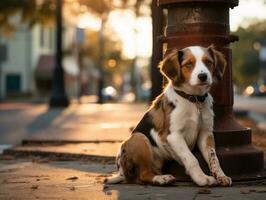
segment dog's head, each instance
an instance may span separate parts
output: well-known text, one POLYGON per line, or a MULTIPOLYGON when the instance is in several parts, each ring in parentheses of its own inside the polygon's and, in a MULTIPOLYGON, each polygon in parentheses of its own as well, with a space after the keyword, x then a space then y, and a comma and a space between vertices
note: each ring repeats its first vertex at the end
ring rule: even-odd
POLYGON ((161 73, 175 86, 179 86, 184 85, 191 86, 195 88, 204 89, 209 89, 213 82, 220 80, 223 76, 226 65, 226 61, 223 54, 216 50, 215 50, 213 46, 206 48, 198 46, 192 46, 179 50, 174 50, 165 57, 159 66, 161 73))

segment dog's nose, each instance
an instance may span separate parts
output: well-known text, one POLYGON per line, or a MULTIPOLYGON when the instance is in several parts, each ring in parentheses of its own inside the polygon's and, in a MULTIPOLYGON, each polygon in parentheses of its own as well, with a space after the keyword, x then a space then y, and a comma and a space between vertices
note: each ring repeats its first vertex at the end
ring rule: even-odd
POLYGON ((198 73, 198 78, 201 82, 205 82, 207 79, 207 74, 205 73, 200 73, 199 75, 198 73))

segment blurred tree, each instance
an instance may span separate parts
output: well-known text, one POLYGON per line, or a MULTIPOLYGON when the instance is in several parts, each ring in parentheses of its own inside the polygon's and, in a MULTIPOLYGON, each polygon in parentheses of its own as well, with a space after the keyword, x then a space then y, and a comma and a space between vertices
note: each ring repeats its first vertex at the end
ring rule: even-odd
POLYGON ((266 37, 265 39, 266 31, 266 21, 258 22, 253 24, 246 28, 239 28, 235 33, 240 37, 240 41, 232 45, 233 53, 234 51, 233 58, 233 75, 234 83, 238 86, 243 87, 253 83, 258 79, 260 66, 259 55, 259 49, 254 46, 256 44, 266 45, 266 37))
MULTIPOLYGON (((136 18, 145 13, 145 8, 143 11, 143 4, 149 2, 148 0, 134 0, 136 1, 128 0, 123 0, 119 1, 113 0, 100 0, 96 1, 90 0, 80 0, 80 3, 85 6, 90 10, 100 17, 101 21, 101 28, 99 32, 99 52, 98 67, 100 74, 98 85, 98 98, 97 102, 99 103, 103 103, 104 99, 103 98, 102 90, 104 86, 105 72, 104 68, 105 56, 105 44, 104 37, 105 31, 104 31, 108 16, 112 10, 117 9, 133 9, 136 15, 136 18)), ((135 85, 133 82, 133 86, 135 89, 135 85)), ((135 94, 137 94, 136 89, 135 90, 135 94)))
MULTIPOLYGON (((98 55, 98 68, 102 76, 99 80, 99 84, 98 95, 99 97, 98 102, 102 102, 102 96, 101 92, 104 85, 103 81, 104 79, 104 67, 106 54, 105 47, 105 24, 107 21, 108 16, 110 12, 116 9, 130 9, 134 11, 137 17, 144 15, 150 15, 149 9, 150 0, 84 0, 64 0, 64 9, 67 14, 67 21, 70 15, 74 16, 79 14, 88 12, 99 17, 97 18, 101 19, 101 28, 99 32, 99 43, 95 46, 99 46, 98 55)), ((10 18, 10 16, 20 13, 20 18, 21 22, 27 22, 31 28, 35 23, 50 24, 54 22, 55 4, 55 0, 0 0, 0 34, 8 34, 12 33, 18 24, 14 24, 10 18)))
POLYGON ((34 0, 1 0, 0 3, 0 33, 7 35, 13 32, 17 24, 16 24, 11 20, 10 16, 17 15, 15 14, 20 13, 19 17, 21 22, 27 22, 29 26, 30 27, 31 27, 36 23, 49 24, 54 23, 55 9, 55 1, 53 0, 46 0, 42 1, 34 0))

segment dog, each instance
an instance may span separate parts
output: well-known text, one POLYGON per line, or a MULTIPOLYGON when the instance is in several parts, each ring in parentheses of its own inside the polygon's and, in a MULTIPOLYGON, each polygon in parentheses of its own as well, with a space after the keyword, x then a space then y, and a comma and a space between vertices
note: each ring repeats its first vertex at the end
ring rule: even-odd
POLYGON ((216 153, 213 132, 213 120, 214 114, 212 109, 213 99, 209 92, 210 88, 214 82, 221 80, 227 64, 223 54, 215 49, 213 45, 206 48, 198 46, 192 46, 179 50, 173 50, 160 62, 159 67, 161 73, 169 81, 161 94, 156 98, 137 126, 133 130, 130 138, 122 143, 121 147, 116 159, 118 173, 115 175, 106 179, 105 182, 111 184, 124 182, 131 183, 147 184, 163 186, 172 184, 176 181, 175 177, 169 174, 162 174, 161 169, 165 161, 172 159, 176 160, 180 164, 184 166, 186 172, 198 186, 212 186, 216 185, 229 186, 232 184, 231 178, 226 176, 220 166, 216 153), (211 176, 205 174, 200 167, 198 160, 195 158, 191 151, 196 144, 209 167, 211 176))

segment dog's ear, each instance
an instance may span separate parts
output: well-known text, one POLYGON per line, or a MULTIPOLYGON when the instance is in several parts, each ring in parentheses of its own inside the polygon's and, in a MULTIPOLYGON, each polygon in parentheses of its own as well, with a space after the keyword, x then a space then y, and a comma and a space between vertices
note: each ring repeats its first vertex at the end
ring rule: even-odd
POLYGON ((169 79, 173 81, 181 80, 181 66, 180 62, 183 56, 183 52, 176 49, 175 49, 170 53, 160 62, 159 67, 160 71, 164 77, 165 76, 168 80, 169 79))
POLYGON ((223 54, 220 52, 216 50, 215 49, 215 48, 213 44, 207 48, 208 51, 212 58, 213 58, 214 62, 214 67, 213 76, 215 77, 217 81, 221 80, 225 71, 225 70, 227 63, 223 54))

